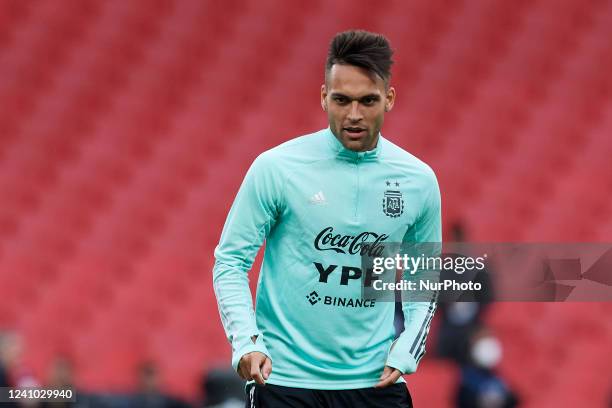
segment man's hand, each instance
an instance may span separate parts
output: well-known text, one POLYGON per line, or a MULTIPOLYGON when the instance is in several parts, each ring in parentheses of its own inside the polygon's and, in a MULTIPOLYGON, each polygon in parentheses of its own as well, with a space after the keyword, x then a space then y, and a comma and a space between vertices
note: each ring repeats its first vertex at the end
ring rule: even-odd
POLYGON ((272 362, 266 355, 260 352, 252 352, 244 355, 240 360, 238 366, 238 373, 241 378, 248 381, 253 379, 257 384, 265 385, 265 380, 267 380, 272 370, 272 362))
POLYGON ((397 381, 402 374, 399 370, 389 366, 385 366, 379 382, 375 386, 375 388, 384 388, 393 384, 397 381))

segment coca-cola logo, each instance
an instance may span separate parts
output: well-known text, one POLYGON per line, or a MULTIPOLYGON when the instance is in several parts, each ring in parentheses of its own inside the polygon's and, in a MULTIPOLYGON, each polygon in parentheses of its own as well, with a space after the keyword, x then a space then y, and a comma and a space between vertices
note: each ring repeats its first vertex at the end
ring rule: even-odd
POLYGON ((337 253, 366 255, 372 257, 381 257, 385 246, 380 243, 387 239, 389 235, 383 234, 378 234, 374 232, 362 232, 357 235, 349 235, 335 234, 332 226, 323 229, 316 237, 314 243, 315 249, 322 251, 334 251, 337 253))

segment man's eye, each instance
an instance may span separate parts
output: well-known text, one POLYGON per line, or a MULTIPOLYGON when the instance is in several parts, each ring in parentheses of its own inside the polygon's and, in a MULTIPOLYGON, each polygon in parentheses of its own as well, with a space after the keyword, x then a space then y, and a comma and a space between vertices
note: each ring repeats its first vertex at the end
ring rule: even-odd
POLYGON ((367 105, 372 105, 377 101, 373 98, 365 98, 363 101, 364 104, 367 105))
POLYGON ((336 103, 341 104, 345 104, 347 102, 346 98, 340 97, 335 97, 334 99, 336 103))

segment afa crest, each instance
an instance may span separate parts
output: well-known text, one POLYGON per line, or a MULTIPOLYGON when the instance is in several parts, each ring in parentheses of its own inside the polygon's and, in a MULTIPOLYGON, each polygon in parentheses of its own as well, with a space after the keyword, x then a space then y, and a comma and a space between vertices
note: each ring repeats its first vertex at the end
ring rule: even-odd
MULTIPOLYGON (((392 218, 397 218, 403 214, 404 206, 404 202, 403 197, 401 191, 397 190, 390 190, 388 189, 384 192, 384 196, 382 201, 383 211, 384 214, 392 218)), ((399 188, 399 182, 394 182, 395 186, 399 188)), ((387 181, 387 187, 391 186, 391 183, 387 181)))

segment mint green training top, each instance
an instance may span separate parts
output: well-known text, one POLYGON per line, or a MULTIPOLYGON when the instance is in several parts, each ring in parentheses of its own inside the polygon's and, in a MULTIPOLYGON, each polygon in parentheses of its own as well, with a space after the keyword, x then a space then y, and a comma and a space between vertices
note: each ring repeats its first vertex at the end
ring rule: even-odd
POLYGON ((272 359, 272 372, 267 383, 284 386, 317 389, 350 389, 372 387, 377 383, 385 365, 399 369, 404 374, 414 373, 424 353, 425 341, 436 306, 435 301, 402 302, 406 328, 394 343, 394 303, 362 298, 361 251, 373 250, 385 242, 441 242, 440 192, 434 172, 422 161, 380 136, 375 149, 365 152, 346 150, 328 128, 318 132, 291 140, 261 154, 252 164, 245 177, 229 213, 215 255, 213 281, 222 322, 233 352, 232 365, 236 370, 240 357, 257 350, 272 359), (257 288, 255 313, 248 283, 248 272, 264 239, 266 246, 257 288))

